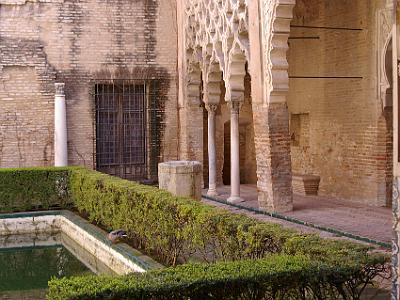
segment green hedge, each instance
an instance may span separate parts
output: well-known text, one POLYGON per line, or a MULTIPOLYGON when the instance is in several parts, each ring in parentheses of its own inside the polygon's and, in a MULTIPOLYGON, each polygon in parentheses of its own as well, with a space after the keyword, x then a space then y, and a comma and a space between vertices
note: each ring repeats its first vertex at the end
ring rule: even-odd
MULTIPOLYGON (((117 299, 188 299, 195 300, 218 299, 272 299, 276 300, 323 299, 359 299, 362 289, 357 288, 363 285, 365 279, 371 280, 377 273, 368 273, 366 266, 356 262, 339 267, 333 268, 325 264, 313 261, 306 257, 300 256, 272 255, 265 259, 228 262, 221 262, 213 264, 189 264, 161 270, 151 271, 140 275, 136 274, 118 277, 109 277, 97 276, 54 279, 49 282, 48 300, 117 299)), ((378 259, 377 263, 383 262, 378 259)))
POLYGON ((70 198, 68 194, 68 174, 74 168, 26 168, 22 169, 0 169, 0 212, 9 212, 45 209, 58 207, 65 208, 70 204, 70 198))
POLYGON ((127 231, 131 239, 135 241, 137 247, 150 254, 156 254, 159 260, 166 265, 172 265, 189 262, 193 260, 211 262, 262 258, 273 253, 301 254, 334 261, 339 257, 344 257, 366 255, 368 248, 360 245, 345 241, 323 239, 315 235, 301 235, 296 231, 285 229, 281 225, 263 222, 244 216, 206 205, 190 199, 176 197, 165 191, 149 186, 145 186, 86 169, 73 170, 70 176, 70 190, 74 203, 78 210, 87 214, 90 220, 111 228, 121 228, 127 231))
POLYGON ((209 262, 221 260, 235 260, 247 258, 260 258, 271 253, 281 252, 285 242, 296 233, 275 224, 260 222, 244 216, 235 214, 188 199, 176 197, 165 191, 152 187, 142 185, 89 170, 74 170, 70 177, 70 188, 74 203, 79 211, 87 213, 90 220, 111 228, 121 228, 127 231, 129 236, 136 242, 136 246, 146 252, 155 254, 164 264, 173 265, 195 259, 209 262))
MULTIPOLYGON (((0 187, 2 194, 1 210, 46 208, 58 203, 62 208, 71 201, 75 208, 87 216, 90 220, 108 228, 124 228, 135 246, 148 254, 157 257, 160 262, 172 266, 194 262, 217 262, 216 265, 197 265, 193 268, 215 268, 216 274, 223 274, 226 266, 236 269, 231 272, 232 282, 237 283, 235 275, 241 277, 242 267, 253 265, 267 261, 272 264, 276 258, 273 254, 286 255, 293 257, 302 256, 302 261, 315 260, 315 265, 304 264, 301 273, 296 276, 273 269, 266 278, 266 285, 271 283, 268 276, 284 278, 282 282, 300 280, 304 290, 311 284, 319 287, 318 293, 343 290, 354 294, 351 299, 357 299, 357 289, 370 282, 375 275, 382 270, 387 257, 370 255, 367 247, 341 240, 323 239, 316 235, 303 235, 276 224, 267 223, 203 204, 191 199, 176 197, 166 191, 113 177, 97 172, 81 168, 69 168, 61 169, 54 168, 50 169, 2 170, 0 174, 0 187), (243 262, 250 259, 254 261, 243 262)), ((100 286, 94 288, 83 278, 51 282, 51 299, 64 299, 64 285, 81 284, 78 291, 98 294, 99 299, 111 299, 100 291, 106 286, 111 294, 118 292, 121 284, 126 288, 120 293, 136 293, 136 283, 156 293, 170 289, 169 284, 161 282, 159 286, 149 279, 151 275, 114 278, 98 278, 100 286), (61 298, 56 298, 59 291, 61 298)), ((190 287, 200 281, 206 293, 211 293, 216 283, 212 280, 207 282, 193 275, 196 283, 187 283, 190 287)), ((179 270, 191 269, 191 265, 165 270, 168 274, 176 272, 181 283, 179 270)), ((255 267, 254 274, 244 279, 250 285, 259 278, 255 267)), ((176 299, 207 299, 196 295, 188 296, 181 295, 176 299)), ((285 286, 271 286, 277 294, 285 290, 285 286)), ((260 295, 249 299, 271 299, 260 295)), ((163 275, 154 275, 157 283, 163 275)), ((131 299, 149 299, 133 295, 131 299)), ((238 294, 234 292, 236 299, 242 292, 240 286, 238 294)), ((150 274, 165 274, 161 271, 150 274)), ((299 286, 293 289, 299 292, 299 286)), ((171 293, 178 293, 175 288, 171 293)), ((216 282, 220 282, 217 275, 216 282)))

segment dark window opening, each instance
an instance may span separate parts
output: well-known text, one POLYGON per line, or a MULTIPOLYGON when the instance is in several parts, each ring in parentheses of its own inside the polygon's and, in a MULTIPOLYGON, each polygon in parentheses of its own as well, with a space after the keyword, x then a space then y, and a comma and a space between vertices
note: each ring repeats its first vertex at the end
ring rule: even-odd
POLYGON ((152 148, 159 147, 158 135, 157 130, 158 114, 152 103, 156 101, 150 90, 154 86, 149 82, 129 80, 113 80, 112 83, 96 84, 95 87, 96 133, 96 170, 112 175, 127 179, 148 183, 156 182, 157 174, 157 167, 159 155, 159 151, 152 148))

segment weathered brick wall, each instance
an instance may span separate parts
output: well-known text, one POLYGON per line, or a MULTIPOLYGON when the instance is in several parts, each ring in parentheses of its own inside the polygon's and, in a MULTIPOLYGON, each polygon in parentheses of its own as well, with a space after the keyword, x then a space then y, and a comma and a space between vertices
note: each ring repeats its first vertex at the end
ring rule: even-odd
POLYGON ((69 163, 93 167, 94 131, 94 99, 89 93, 97 79, 112 79, 153 78, 159 80, 161 88, 159 101, 163 101, 164 112, 161 151, 163 160, 177 159, 177 129, 176 72, 176 32, 175 1, 171 0, 113 0, 109 1, 93 0, 58 0, 30 2, 21 0, 0 0, 0 132, 0 167, 50 165, 53 161, 53 103, 55 82, 65 82, 65 88, 67 103, 69 163))
POLYGON ((288 102, 290 114, 309 114, 309 124, 302 124, 304 130, 308 130, 309 139, 304 144, 291 146, 293 172, 321 175, 320 194, 340 197, 373 205, 385 205, 390 194, 391 168, 391 112, 384 113, 377 92, 376 23, 376 8, 383 7, 384 1, 344 0, 333 1, 323 0, 299 0, 296 5, 292 25, 319 26, 349 28, 359 28, 363 30, 345 30, 298 28, 291 28, 291 37, 303 37, 307 39, 290 39, 289 62, 289 76, 314 76, 318 77, 329 76, 335 77, 339 76, 362 77, 360 78, 294 78, 290 79, 290 89, 288 102))

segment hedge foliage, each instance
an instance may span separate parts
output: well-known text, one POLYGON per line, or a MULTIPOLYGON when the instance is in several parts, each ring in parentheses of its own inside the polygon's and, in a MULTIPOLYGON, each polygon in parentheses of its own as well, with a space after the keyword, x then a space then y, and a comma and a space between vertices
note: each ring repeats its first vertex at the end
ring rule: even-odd
POLYGON ((35 168, 13 169, 0 169, 0 212, 9 212, 46 209, 57 207, 65 208, 69 206, 70 202, 70 198, 68 194, 68 175, 72 168, 35 168))
POLYGON ((142 274, 136 274, 118 277, 109 277, 97 276, 54 279, 49 282, 48 300, 117 299, 185 299, 196 300, 219 299, 259 299, 290 300, 313 299, 359 299, 362 289, 357 288, 363 285, 366 278, 371 279, 376 273, 368 273, 366 266, 356 262, 335 268, 303 256, 272 255, 265 259, 228 262, 220 262, 213 264, 187 264, 161 270, 152 271, 142 274))
POLYGON ((164 264, 174 265, 195 259, 209 262, 221 260, 236 260, 248 258, 261 258, 268 254, 281 252, 286 241, 296 233, 275 224, 260 222, 244 216, 235 214, 188 199, 175 197, 165 191, 149 186, 145 186, 89 170, 73 171, 70 177, 70 188, 74 203, 79 210, 88 214, 89 219, 111 228, 121 228, 127 231, 129 236, 135 241, 137 247, 148 253, 154 253, 164 264))
POLYGON ((47 208, 58 202, 62 208, 70 203, 90 220, 109 228, 123 228, 138 249, 157 257, 163 264, 179 267, 134 276, 115 278, 100 277, 92 280, 81 278, 54 280, 50 282, 50 299, 118 299, 126 296, 130 299, 245 299, 326 299, 317 295, 327 293, 334 299, 358 299, 358 294, 383 268, 387 258, 381 255, 370 255, 367 247, 341 240, 323 239, 316 235, 303 235, 276 224, 261 222, 248 217, 212 207, 191 199, 176 197, 165 191, 82 168, 2 170, 0 174, 1 210, 47 208), (193 262, 217 263, 206 265, 179 265, 193 262), (79 298, 67 298, 75 291, 79 291, 79 298), (278 264, 267 272, 263 265, 278 264), (223 298, 211 298, 221 292, 227 293, 223 298), (200 270, 213 270, 209 278, 200 270), (280 263, 288 267, 288 273, 279 268, 280 263), (297 266, 301 263, 300 271, 289 266, 297 266), (198 291, 191 289, 198 286, 198 291), (289 282, 295 282, 293 287, 289 282))

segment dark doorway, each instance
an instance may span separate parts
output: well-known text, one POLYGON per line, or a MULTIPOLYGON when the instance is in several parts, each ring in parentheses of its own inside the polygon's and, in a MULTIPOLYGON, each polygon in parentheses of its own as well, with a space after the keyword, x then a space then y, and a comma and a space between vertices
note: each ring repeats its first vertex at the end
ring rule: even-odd
POLYGON ((229 121, 224 124, 224 154, 223 175, 223 184, 226 185, 230 185, 231 180, 230 175, 230 170, 231 166, 230 161, 230 121, 229 121))
POLYGON ((131 180, 142 180, 148 178, 147 157, 147 115, 147 105, 146 88, 145 84, 133 84, 122 80, 111 84, 96 84, 95 89, 96 119, 96 170, 112 175, 131 180))

